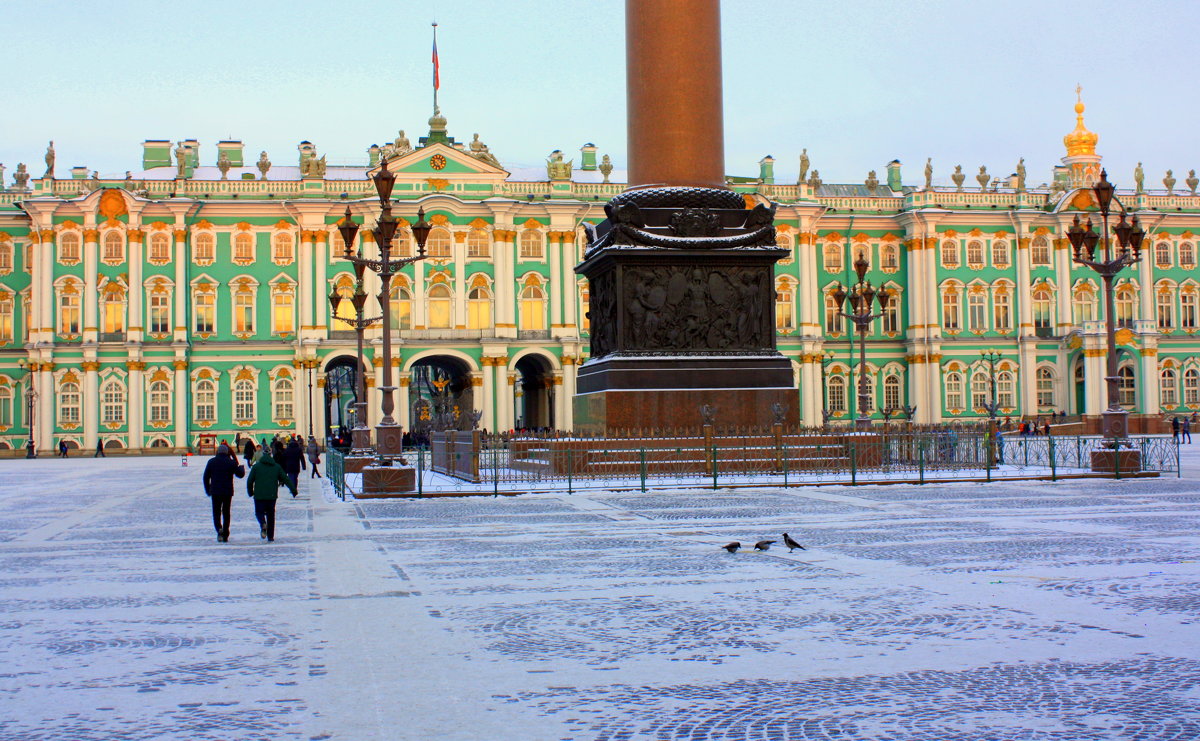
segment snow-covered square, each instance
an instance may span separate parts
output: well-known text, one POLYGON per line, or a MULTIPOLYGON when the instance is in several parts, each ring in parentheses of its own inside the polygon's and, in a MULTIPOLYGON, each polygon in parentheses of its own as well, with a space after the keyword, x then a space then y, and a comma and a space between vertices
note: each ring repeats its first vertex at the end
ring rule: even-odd
POLYGON ((203 459, 132 458, 0 461, 0 739, 1149 739, 1200 738, 1200 511, 1200 453, 1185 445, 1182 476, 1156 479, 619 492, 341 502, 319 481, 303 478, 299 498, 280 500, 276 543, 260 541, 248 498, 236 496, 231 542, 218 544, 200 482, 203 459), (780 534, 787 531, 807 548, 789 553, 780 534), (777 540, 765 553, 750 550, 761 539, 777 540), (745 547, 731 555, 720 547, 736 539, 745 547))

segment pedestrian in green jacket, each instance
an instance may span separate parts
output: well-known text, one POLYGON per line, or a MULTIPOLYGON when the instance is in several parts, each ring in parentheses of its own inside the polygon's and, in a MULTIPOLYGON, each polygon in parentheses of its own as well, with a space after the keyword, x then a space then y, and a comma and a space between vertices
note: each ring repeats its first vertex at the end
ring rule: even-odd
POLYGON ((270 542, 274 541, 275 512, 279 485, 285 485, 291 492, 294 499, 297 495, 297 489, 288 477, 282 467, 278 465, 265 448, 263 454, 254 465, 247 476, 248 495, 255 500, 255 516, 260 525, 260 536, 270 542))

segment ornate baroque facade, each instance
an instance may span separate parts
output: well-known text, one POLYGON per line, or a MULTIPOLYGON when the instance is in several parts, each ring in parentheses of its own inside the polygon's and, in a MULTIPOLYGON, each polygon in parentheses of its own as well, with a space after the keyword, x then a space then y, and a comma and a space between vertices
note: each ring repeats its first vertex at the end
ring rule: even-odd
MULTIPOLYGON (((0 193, 0 447, 19 448, 29 433, 25 389, 35 386, 34 436, 43 451, 63 440, 81 447, 185 449, 205 432, 224 437, 289 430, 320 435, 339 420, 345 387, 331 371, 354 357, 354 335, 331 314, 327 294, 354 286, 336 227, 347 204, 369 222, 375 209, 370 179, 381 155, 390 155, 400 213, 413 219, 419 205, 434 224, 426 260, 407 268, 391 296, 397 331, 401 424, 408 426, 422 368, 435 367, 490 430, 532 425, 569 428, 577 365, 588 360, 587 285, 573 271, 583 251, 582 221, 601 221, 604 202, 624 189, 623 176, 586 144, 577 166, 555 151, 544 169, 504 168, 478 139, 463 145, 446 135, 445 119, 437 114, 415 147, 402 135, 355 168, 329 165, 304 141, 294 166, 244 160, 241 142, 219 142, 213 165, 203 165, 199 142, 146 141, 141 171, 110 180, 75 167, 71 177, 57 177, 48 151, 46 176, 33 179, 24 165, 0 193)), ((1098 414, 1103 406, 1104 310, 1099 281, 1090 270, 1072 264, 1065 232, 1075 214, 1095 210, 1087 187, 1098 178, 1101 161, 1078 104, 1077 128, 1063 139, 1068 152, 1046 186, 1026 187, 1023 160, 1013 176, 997 180, 981 169, 972 188, 958 169, 950 186, 902 184, 899 162, 890 163, 882 183, 873 173, 862 184, 824 185, 803 156, 801 183, 776 183, 770 156, 761 160, 759 177, 729 179, 746 198, 777 201, 778 244, 790 253, 775 269, 778 348, 792 360, 803 421, 851 417, 857 356, 828 296, 837 283, 853 282, 852 262, 862 253, 870 263, 869 279, 899 297, 868 339, 867 354, 875 417, 884 409, 915 404, 917 421, 982 417, 991 386, 980 349, 998 349, 997 392, 1004 414, 1098 414)), ((1169 172, 1161 189, 1144 189, 1141 172, 1117 197, 1149 232, 1142 262, 1119 277, 1116 301, 1123 403, 1140 413, 1200 410, 1200 284, 1195 277, 1200 210, 1194 174, 1179 189, 1169 172)), ((367 331, 371 387, 382 374, 378 328, 367 331)), ((367 292, 378 291, 378 280, 368 274, 367 292)), ((378 400, 369 392, 373 425, 378 400)))

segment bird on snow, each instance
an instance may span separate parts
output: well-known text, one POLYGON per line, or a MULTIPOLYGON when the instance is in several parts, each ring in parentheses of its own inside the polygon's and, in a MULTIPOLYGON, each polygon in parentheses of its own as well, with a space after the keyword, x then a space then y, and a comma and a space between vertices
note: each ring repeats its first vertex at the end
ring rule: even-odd
POLYGON ((754 549, 760 551, 766 551, 769 549, 770 545, 776 542, 775 540, 760 540, 755 544, 754 549))
POLYGON ((733 541, 722 547, 728 552, 732 554, 736 552, 741 546, 741 542, 733 541))
POLYGON ((788 533, 784 532, 782 535, 784 544, 789 549, 789 553, 796 549, 806 550, 805 547, 790 537, 788 533))

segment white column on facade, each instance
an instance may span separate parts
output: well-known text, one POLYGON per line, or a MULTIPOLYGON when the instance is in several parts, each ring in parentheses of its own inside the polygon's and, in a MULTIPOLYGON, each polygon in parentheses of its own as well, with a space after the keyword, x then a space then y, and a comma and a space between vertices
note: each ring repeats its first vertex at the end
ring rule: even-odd
MULTIPOLYGON (((1059 336, 1065 335, 1071 331, 1073 319, 1071 307, 1071 272, 1072 268, 1071 253, 1069 241, 1066 237, 1055 238, 1052 243, 1054 247, 1055 281, 1058 287, 1056 295, 1056 304, 1057 314, 1055 334, 1059 336)), ((1066 368, 1065 364, 1059 364, 1060 375, 1064 374, 1066 368)), ((1059 234, 1065 233, 1065 225, 1059 224, 1059 234)))
POLYGON ((467 325, 466 249, 466 242, 467 232, 460 230, 453 232, 452 249, 453 289, 453 308, 452 323, 454 328, 465 329, 467 325))
POLYGON ((818 284, 818 270, 815 243, 815 234, 809 231, 806 224, 802 223, 797 238, 798 243, 797 252, 800 280, 797 290, 800 335, 820 337, 823 333, 821 323, 823 316, 823 297, 818 284))
MULTIPOLYGON (((40 280, 32 284, 41 288, 35 290, 35 297, 40 289, 41 295, 43 326, 42 342, 54 342, 54 313, 52 312, 55 248, 52 231, 46 229, 42 234, 39 259, 41 270, 40 280)), ((96 301, 96 297, 84 295, 83 302, 87 305, 96 301)))
MULTIPOLYGON (((187 302, 189 298, 191 289, 186 280, 188 259, 186 247, 186 237, 187 233, 182 214, 177 214, 173 233, 175 242, 174 247, 175 288, 174 301, 174 342, 186 342, 188 336, 187 317, 187 302)), ((184 447, 178 441, 179 435, 177 434, 177 447, 184 447)), ((179 388, 177 384, 176 389, 177 398, 179 393, 179 388)), ((184 435, 183 439, 186 440, 186 431, 182 431, 184 435)), ((177 421, 177 426, 183 423, 177 421)))
POLYGON ((129 361, 126 365, 128 373, 127 384, 127 420, 129 432, 128 441, 128 447, 132 449, 141 449, 144 445, 144 414, 145 400, 144 377, 143 371, 145 364, 137 361, 129 361))
POLYGON ((413 315, 412 326, 416 329, 422 329, 427 327, 425 277, 424 270, 425 260, 413 263, 413 284, 412 288, 413 304, 413 315))
POLYGON ((1149 415, 1156 415, 1161 413, 1159 370, 1158 371, 1157 348, 1142 348, 1141 353, 1141 364, 1140 375, 1142 382, 1138 385, 1142 393, 1141 408, 1136 411, 1149 415))
POLYGON ((313 254, 312 240, 305 240, 305 231, 301 231, 297 255, 297 318, 298 328, 297 337, 303 339, 313 336, 313 329, 317 323, 317 308, 318 296, 322 299, 328 294, 328 290, 315 290, 314 285, 313 254))
POLYGON ((819 362, 813 362, 813 354, 806 353, 801 356, 799 369, 800 403, 800 420, 803 425, 814 426, 821 424, 822 420, 822 410, 823 390, 820 386, 819 371, 819 362))
POLYGON ((325 319, 332 310, 325 298, 329 292, 328 277, 329 259, 325 242, 320 242, 312 245, 316 273, 314 289, 312 293, 312 324, 315 329, 315 336, 322 338, 328 338, 329 323, 325 319))
POLYGON ((95 226, 95 213, 84 213, 84 244, 83 248, 84 284, 82 299, 82 317, 83 339, 85 343, 95 342, 98 338, 98 232, 95 226))
POLYGON ((81 422, 84 432, 84 448, 89 449, 95 449, 99 430, 98 375, 99 363, 94 361, 84 361, 83 366, 83 407, 81 411, 81 422))
MULTIPOLYGON (((1085 414, 1090 415, 1100 415, 1107 406, 1105 378, 1106 374, 1107 353, 1105 347, 1101 346, 1096 348, 1085 348, 1085 364, 1084 368, 1085 384, 1085 414)), ((1101 337, 1099 344, 1103 342, 1101 337)))
POLYGON ((568 401, 567 396, 564 392, 564 371, 555 371, 552 377, 546 380, 550 383, 549 390, 554 410, 554 429, 567 429, 569 422, 568 401))
POLYGON ((55 426, 56 398, 56 390, 51 363, 43 363, 38 381, 37 419, 35 421, 35 443, 39 450, 46 450, 53 449, 56 443, 53 439, 53 431, 55 426))
POLYGON ((404 431, 409 431, 411 427, 411 408, 410 399, 411 371, 401 371, 397 367, 394 374, 397 378, 397 388, 395 394, 395 410, 394 414, 398 423, 404 431))
POLYGON ((558 425, 560 429, 573 430, 574 426, 573 414, 574 410, 574 399, 577 389, 576 383, 577 379, 578 356, 570 356, 572 361, 563 363, 563 382, 560 390, 563 398, 564 415, 558 425))
POLYGON ((1022 337, 1034 336, 1031 300, 1030 298, 1032 285, 1031 274, 1030 237, 1026 234, 1018 232, 1016 256, 1017 271, 1016 288, 1014 298, 1018 320, 1018 335, 1022 337))
POLYGON ((188 416, 188 403, 190 395, 190 386, 187 371, 187 361, 176 357, 173 365, 174 369, 173 387, 174 397, 174 413, 175 447, 181 449, 189 445, 187 424, 188 416))
MULTIPOLYGON (((1153 239, 1149 239, 1150 244, 1143 253, 1140 262, 1134 266, 1139 284, 1138 319, 1151 320, 1151 325, 1157 330, 1153 268, 1153 239)), ((1178 254, 1178 244, 1173 244, 1173 254, 1178 254)), ((1155 376, 1153 385, 1157 386, 1157 376, 1155 376)), ((1150 377, 1146 377, 1148 383, 1150 377)))
POLYGON ((548 299, 550 303, 549 320, 549 325, 552 330, 560 330, 563 323, 562 314, 562 307, 563 295, 554 295, 566 291, 566 285, 554 285, 553 279, 561 274, 562 253, 563 245, 562 232, 552 231, 548 233, 549 263, 549 275, 553 277, 551 283, 547 287, 548 299))
POLYGON ((486 355, 481 359, 482 368, 482 385, 480 389, 482 416, 480 422, 480 428, 497 432, 495 408, 496 389, 495 384, 495 371, 490 358, 486 355))
POLYGON ((515 231, 509 230, 496 230, 496 241, 494 245, 496 320, 497 335, 501 337, 515 337, 515 326, 514 269, 513 262, 515 258, 514 251, 515 231))
POLYGON ((562 255, 560 292, 563 308, 563 324, 571 328, 570 336, 579 337, 579 323, 578 312, 579 298, 578 277, 574 272, 574 267, 576 263, 577 251, 575 232, 565 232, 562 248, 562 255))

